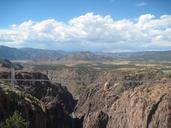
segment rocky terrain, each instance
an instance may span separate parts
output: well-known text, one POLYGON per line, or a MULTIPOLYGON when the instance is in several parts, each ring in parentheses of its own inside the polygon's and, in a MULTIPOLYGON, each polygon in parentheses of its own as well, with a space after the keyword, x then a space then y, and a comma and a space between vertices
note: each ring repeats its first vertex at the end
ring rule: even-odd
MULTIPOLYGON (((28 123, 30 128, 171 128, 171 122, 171 74, 168 72, 164 72, 159 69, 155 69, 145 68, 133 70, 111 70, 111 68, 106 69, 98 69, 90 67, 64 67, 66 66, 49 70, 43 70, 40 68, 36 70, 27 71, 21 70, 16 71, 15 76, 16 80, 15 83, 15 87, 10 86, 10 82, 4 81, 0 81, 0 122, 3 122, 11 116, 17 110, 28 123), (30 79, 44 80, 46 81, 26 81, 30 79), (25 79, 25 81, 21 81, 18 79, 25 79)), ((0 71, 0 78, 10 78, 10 71, 0 71)))
MULTIPOLYGON (((79 101, 76 107, 76 112, 75 110, 76 115, 80 117, 84 115, 84 119, 83 128, 170 128, 171 117, 170 112, 171 114, 171 95, 170 91, 171 87, 170 82, 166 82, 166 80, 160 80, 160 81, 144 83, 135 82, 123 83, 119 81, 109 81, 98 87, 97 86, 91 87, 81 96, 79 101)), ((129 76, 130 78, 133 76, 129 76)), ((135 77, 133 77, 135 81, 135 77)))
MULTIPOLYGON (((11 87, 9 83, 1 82, 0 87, 1 91, 0 92, 0 120, 3 121, 16 111, 19 111, 27 122, 29 122, 29 127, 32 128, 71 128, 73 124, 76 127, 80 127, 79 119, 71 117, 71 113, 73 112, 76 102, 66 88, 67 87, 64 87, 59 84, 53 84, 49 82, 26 82, 28 81, 22 82, 16 81, 16 85, 15 88, 11 87)), ((44 75, 40 73, 35 73, 21 72, 16 74, 16 78, 19 79, 23 78, 24 79, 30 79, 34 78, 39 79, 43 79, 48 80, 47 76, 44 75)), ((8 78, 9 73, 1 72, 1 75, 0 73, 1 78, 8 78)))

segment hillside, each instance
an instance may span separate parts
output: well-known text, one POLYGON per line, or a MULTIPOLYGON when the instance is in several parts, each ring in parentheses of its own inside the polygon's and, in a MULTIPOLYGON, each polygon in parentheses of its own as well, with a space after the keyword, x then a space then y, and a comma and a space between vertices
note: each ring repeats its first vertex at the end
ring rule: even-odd
POLYGON ((20 49, 3 46, 0 46, 0 58, 3 58, 15 60, 20 60, 35 59, 48 59, 52 58, 57 59, 65 55, 65 52, 61 51, 47 50, 38 49, 26 48, 22 48, 20 49))

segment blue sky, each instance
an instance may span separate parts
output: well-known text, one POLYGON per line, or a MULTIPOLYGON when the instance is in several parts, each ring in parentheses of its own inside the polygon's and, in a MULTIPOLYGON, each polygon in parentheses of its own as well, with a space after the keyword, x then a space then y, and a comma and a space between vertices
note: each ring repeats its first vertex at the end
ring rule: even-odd
POLYGON ((171 25, 170 21, 171 15, 171 0, 0 0, 0 45, 6 45, 14 47, 29 47, 53 49, 72 50, 85 50, 117 52, 118 51, 131 51, 154 50, 165 50, 171 49, 171 38, 169 37, 171 30, 171 25), (133 35, 136 34, 136 37, 133 35))
POLYGON ((66 21, 74 17, 76 17, 84 14, 88 12, 94 12, 95 14, 106 15, 111 15, 114 19, 133 18, 137 17, 140 15, 148 13, 158 16, 165 14, 171 14, 171 0, 1 0, 0 3, 0 27, 7 27, 8 25, 21 23, 22 22, 28 20, 38 21, 50 18, 53 18, 60 21, 66 21))

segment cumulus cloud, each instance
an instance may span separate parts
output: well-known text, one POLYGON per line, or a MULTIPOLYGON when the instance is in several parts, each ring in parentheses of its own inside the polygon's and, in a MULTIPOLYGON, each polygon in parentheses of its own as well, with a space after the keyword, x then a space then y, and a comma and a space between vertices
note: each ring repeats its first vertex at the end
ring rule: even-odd
POLYGON ((75 49, 76 48, 83 50, 88 50, 90 49, 107 51, 122 50, 132 50, 136 49, 138 50, 142 50, 149 47, 155 46, 166 47, 166 46, 171 47, 171 15, 163 15, 157 18, 153 15, 149 14, 142 15, 137 18, 137 20, 124 19, 120 20, 115 20, 109 15, 106 16, 96 15, 92 13, 87 13, 87 14, 74 18, 65 23, 64 22, 60 22, 54 19, 49 19, 38 22, 33 21, 29 20, 17 25, 12 25, 5 29, 0 29, 0 46, 5 44, 9 46, 22 47, 30 46, 35 47, 33 46, 48 48, 55 48, 59 49, 60 48, 66 50, 70 48, 66 46, 72 46, 76 45, 75 49))

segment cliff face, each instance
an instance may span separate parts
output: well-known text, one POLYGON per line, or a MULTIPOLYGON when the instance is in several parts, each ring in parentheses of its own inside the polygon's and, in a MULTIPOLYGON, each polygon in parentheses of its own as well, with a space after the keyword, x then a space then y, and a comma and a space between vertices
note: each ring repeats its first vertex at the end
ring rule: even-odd
POLYGON ((108 123, 107 128, 114 128, 112 127, 121 128, 131 128, 135 127, 136 128, 169 128, 170 126, 169 122, 171 121, 170 118, 170 114, 171 110, 170 105, 171 107, 171 97, 170 92, 171 86, 166 84, 162 85, 160 84, 158 85, 144 86, 136 88, 136 89, 124 92, 120 99, 119 99, 113 104, 112 105, 109 111, 109 115, 110 117, 108 123))
MULTIPOLYGON (((72 113, 76 104, 76 102, 73 98, 71 94, 72 93, 69 93, 66 87, 60 85, 62 84, 58 83, 52 83, 48 81, 40 82, 39 81, 33 82, 21 82, 17 81, 18 85, 26 90, 32 95, 37 98, 46 103, 47 106, 49 103, 50 102, 58 102, 63 105, 64 106, 62 106, 65 111, 69 113, 72 113)), ((41 79, 48 80, 48 77, 45 75, 41 73, 36 72, 34 73, 29 73, 21 72, 23 73, 18 73, 16 74, 16 78, 23 79, 41 79)))
POLYGON ((83 128, 170 128, 171 116, 171 87, 170 80, 163 79, 162 76, 157 80, 159 74, 158 73, 154 74, 130 74, 123 77, 122 81, 116 80, 110 80, 99 86, 95 85, 87 89, 80 98, 76 107, 76 112, 75 112, 77 116, 84 116, 83 128), (140 82, 146 80, 149 82, 140 82), (132 80, 129 83, 128 80, 132 80))
MULTIPOLYGON (((29 127, 32 128, 171 128, 171 82, 170 80, 171 76, 163 74, 164 73, 158 71, 146 72, 147 71, 138 73, 134 72, 123 72, 107 73, 103 72, 88 85, 80 93, 79 99, 77 103, 76 102, 68 91, 66 87, 61 86, 61 84, 57 83, 51 83, 47 81, 43 82, 38 81, 36 82, 32 82, 24 81, 26 82, 16 81, 16 87, 12 89, 6 84, 4 82, 0 83, 0 121, 3 121, 11 115, 15 110, 19 111, 26 120, 30 122, 29 127)), ((43 79, 48 80, 47 76, 41 73, 35 72, 31 73, 27 72, 19 72, 15 74, 17 79, 43 79)), ((8 78, 9 74, 7 73, 1 73, 0 77, 8 78)))
MULTIPOLYGON (((9 87, 9 84, 5 84, 3 81, 0 85, 0 121, 4 121, 7 118, 15 112, 13 111, 19 111, 27 122, 29 122, 29 127, 32 128, 69 128, 73 125, 74 119, 70 115, 72 112, 76 104, 76 102, 73 98, 71 94, 67 91, 66 87, 63 87, 59 84, 53 84, 49 82, 24 82, 16 81, 16 87, 14 88, 9 87)), ((16 74, 16 78, 19 79, 23 78, 28 79, 33 79, 31 78, 40 79, 48 79, 46 76, 40 73, 33 73, 21 72, 16 74)), ((3 73, 3 78, 8 77, 8 73, 3 73)))
MULTIPOLYGON (((21 113, 24 119, 25 118, 29 123, 29 127, 34 128, 39 127, 46 128, 46 114, 42 108, 41 103, 42 102, 40 102, 29 95, 23 93, 16 89, 12 91, 8 89, 2 89, 2 85, 1 83, 0 100, 0 121, 5 121, 5 119, 12 115, 15 111, 17 111, 21 113), (40 123, 41 122, 43 123, 40 123)), ((4 85, 7 86, 9 85, 4 85)))

